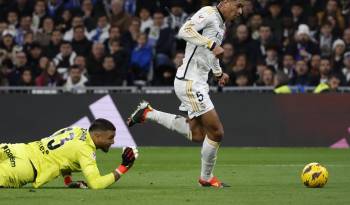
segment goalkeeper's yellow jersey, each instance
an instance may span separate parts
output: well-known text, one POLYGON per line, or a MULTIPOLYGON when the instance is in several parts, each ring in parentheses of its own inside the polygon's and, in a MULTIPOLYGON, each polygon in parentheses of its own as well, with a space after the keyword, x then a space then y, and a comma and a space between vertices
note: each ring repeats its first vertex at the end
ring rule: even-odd
POLYGON ((101 176, 96 163, 96 148, 87 129, 76 127, 68 127, 70 128, 65 128, 58 131, 51 136, 28 144, 28 149, 29 157, 37 172, 36 178, 32 185, 37 188, 61 175, 62 173, 82 171, 87 181, 89 188, 96 189, 100 189, 105 188, 114 183, 115 180, 113 172, 104 176, 101 176))

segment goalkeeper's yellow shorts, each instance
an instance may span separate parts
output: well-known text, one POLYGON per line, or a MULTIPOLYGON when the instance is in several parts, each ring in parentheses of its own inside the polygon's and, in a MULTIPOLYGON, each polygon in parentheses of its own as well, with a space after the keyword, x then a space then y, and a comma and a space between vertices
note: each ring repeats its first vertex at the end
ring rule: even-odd
POLYGON ((36 172, 29 158, 28 157, 26 144, 0 144, 0 187, 5 188, 17 188, 34 181, 36 172))

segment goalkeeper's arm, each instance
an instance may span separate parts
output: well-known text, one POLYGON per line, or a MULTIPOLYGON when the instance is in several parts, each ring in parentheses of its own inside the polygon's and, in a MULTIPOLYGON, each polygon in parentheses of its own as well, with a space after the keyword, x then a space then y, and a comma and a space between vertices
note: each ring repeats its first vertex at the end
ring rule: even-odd
POLYGON ((122 162, 121 164, 116 170, 109 174, 102 176, 100 174, 95 161, 90 158, 91 157, 85 158, 86 157, 81 158, 80 163, 82 170, 82 171, 84 175, 87 180, 88 187, 92 189, 103 189, 109 186, 120 179, 122 175, 126 173, 132 166, 134 162, 135 158, 135 155, 132 148, 127 148, 123 151, 122 158, 122 162))

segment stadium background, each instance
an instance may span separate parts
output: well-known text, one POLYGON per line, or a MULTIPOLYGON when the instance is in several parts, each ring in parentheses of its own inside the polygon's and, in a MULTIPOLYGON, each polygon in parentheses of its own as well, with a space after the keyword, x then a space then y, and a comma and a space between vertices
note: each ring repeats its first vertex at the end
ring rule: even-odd
MULTIPOLYGON (((46 0, 1 0, 0 5, 0 85, 1 121, 2 141, 11 142, 29 141, 46 136, 55 130, 72 124, 84 117, 86 124, 96 118, 89 109, 90 105, 104 96, 111 96, 110 106, 117 109, 119 114, 117 127, 123 127, 121 137, 139 145, 193 145, 155 124, 128 130, 123 122, 139 100, 145 98, 161 109, 177 113, 178 102, 171 88, 176 70, 181 65, 184 54, 185 42, 177 37, 178 28, 201 6, 216 5, 218 1, 182 0, 163 1, 159 0, 46 0), (153 135, 152 140, 143 137, 153 135)), ((212 97, 223 120, 227 136, 223 146, 323 146, 348 147, 349 125, 348 115, 350 71, 350 14, 348 1, 324 0, 289 1, 267 0, 246 1, 242 17, 233 22, 227 22, 227 30, 223 45, 224 53, 221 59, 221 67, 232 77, 227 88, 217 87, 215 80, 210 78, 212 97), (274 89, 287 85, 293 94, 285 96, 275 96, 274 89), (325 91, 335 93, 318 95, 298 93, 312 93, 318 85, 326 85, 325 91)))
MULTIPOLYGON (((214 174, 233 186, 228 189, 216 190, 198 188, 197 183, 200 165, 200 147, 161 127, 150 123, 129 130, 123 122, 141 99, 147 99, 156 107, 165 111, 177 113, 178 102, 171 86, 175 72, 183 57, 184 42, 176 38, 176 31, 190 15, 202 6, 217 4, 215 0, 0 0, 0 142, 26 142, 42 138, 63 127, 75 124, 86 126, 97 117, 107 117, 117 126, 117 146, 136 143, 139 147, 140 156, 134 166, 121 180, 104 190, 70 190, 64 187, 61 176, 42 188, 33 190, 30 184, 20 189, 1 189, 1 204, 104 204, 234 204, 349 204, 349 149, 329 149, 328 146, 346 148, 350 145, 349 130, 350 30, 349 0, 284 0, 279 1, 259 0, 247 1, 243 17, 234 22, 228 22, 221 65, 232 77, 228 87, 219 88, 210 77, 211 95, 225 127, 225 134, 214 174), (324 189, 306 189, 300 181, 300 173, 305 164, 316 161, 325 165, 330 173, 330 180, 324 189), (275 95, 274 89, 285 85, 290 86, 293 95, 275 95), (321 83, 326 86, 324 90, 332 93, 316 95, 311 93, 321 83), (330 76, 335 87, 326 87, 330 76), (319 146, 327 148, 310 148, 310 146, 319 146)), ((119 164, 121 149, 114 148, 107 154, 97 151, 98 167, 102 174, 108 174, 119 164)), ((85 179, 81 173, 74 173, 74 180, 85 179)))

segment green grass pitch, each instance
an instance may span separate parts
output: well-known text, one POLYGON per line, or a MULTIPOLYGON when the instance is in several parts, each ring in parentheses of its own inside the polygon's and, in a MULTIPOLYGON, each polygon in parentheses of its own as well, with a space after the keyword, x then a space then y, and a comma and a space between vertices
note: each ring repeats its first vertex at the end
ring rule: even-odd
MULTIPOLYGON (((121 180, 105 190, 75 190, 64 188, 61 177, 39 189, 33 190, 30 185, 20 189, 6 189, 0 190, 0 204, 9 205, 18 204, 22 205, 89 204, 99 205, 112 204, 136 204, 140 205, 147 204, 157 205, 184 204, 198 204, 202 205, 209 204, 279 204, 283 205, 288 204, 306 205, 317 204, 350 204, 350 150, 346 149, 338 150, 323 148, 220 148, 215 173, 221 180, 233 186, 225 189, 203 188, 198 186, 197 181, 200 169, 200 147, 187 148, 167 147, 139 147, 140 156, 133 168, 121 180), (304 187, 300 180, 300 173, 305 164, 316 161, 327 167, 330 174, 329 181, 325 187, 313 189, 304 187)), ((120 149, 113 149, 107 154, 99 152, 97 158, 101 173, 106 174, 120 164, 120 149)), ((82 174, 75 174, 74 179, 82 179, 82 174)))

